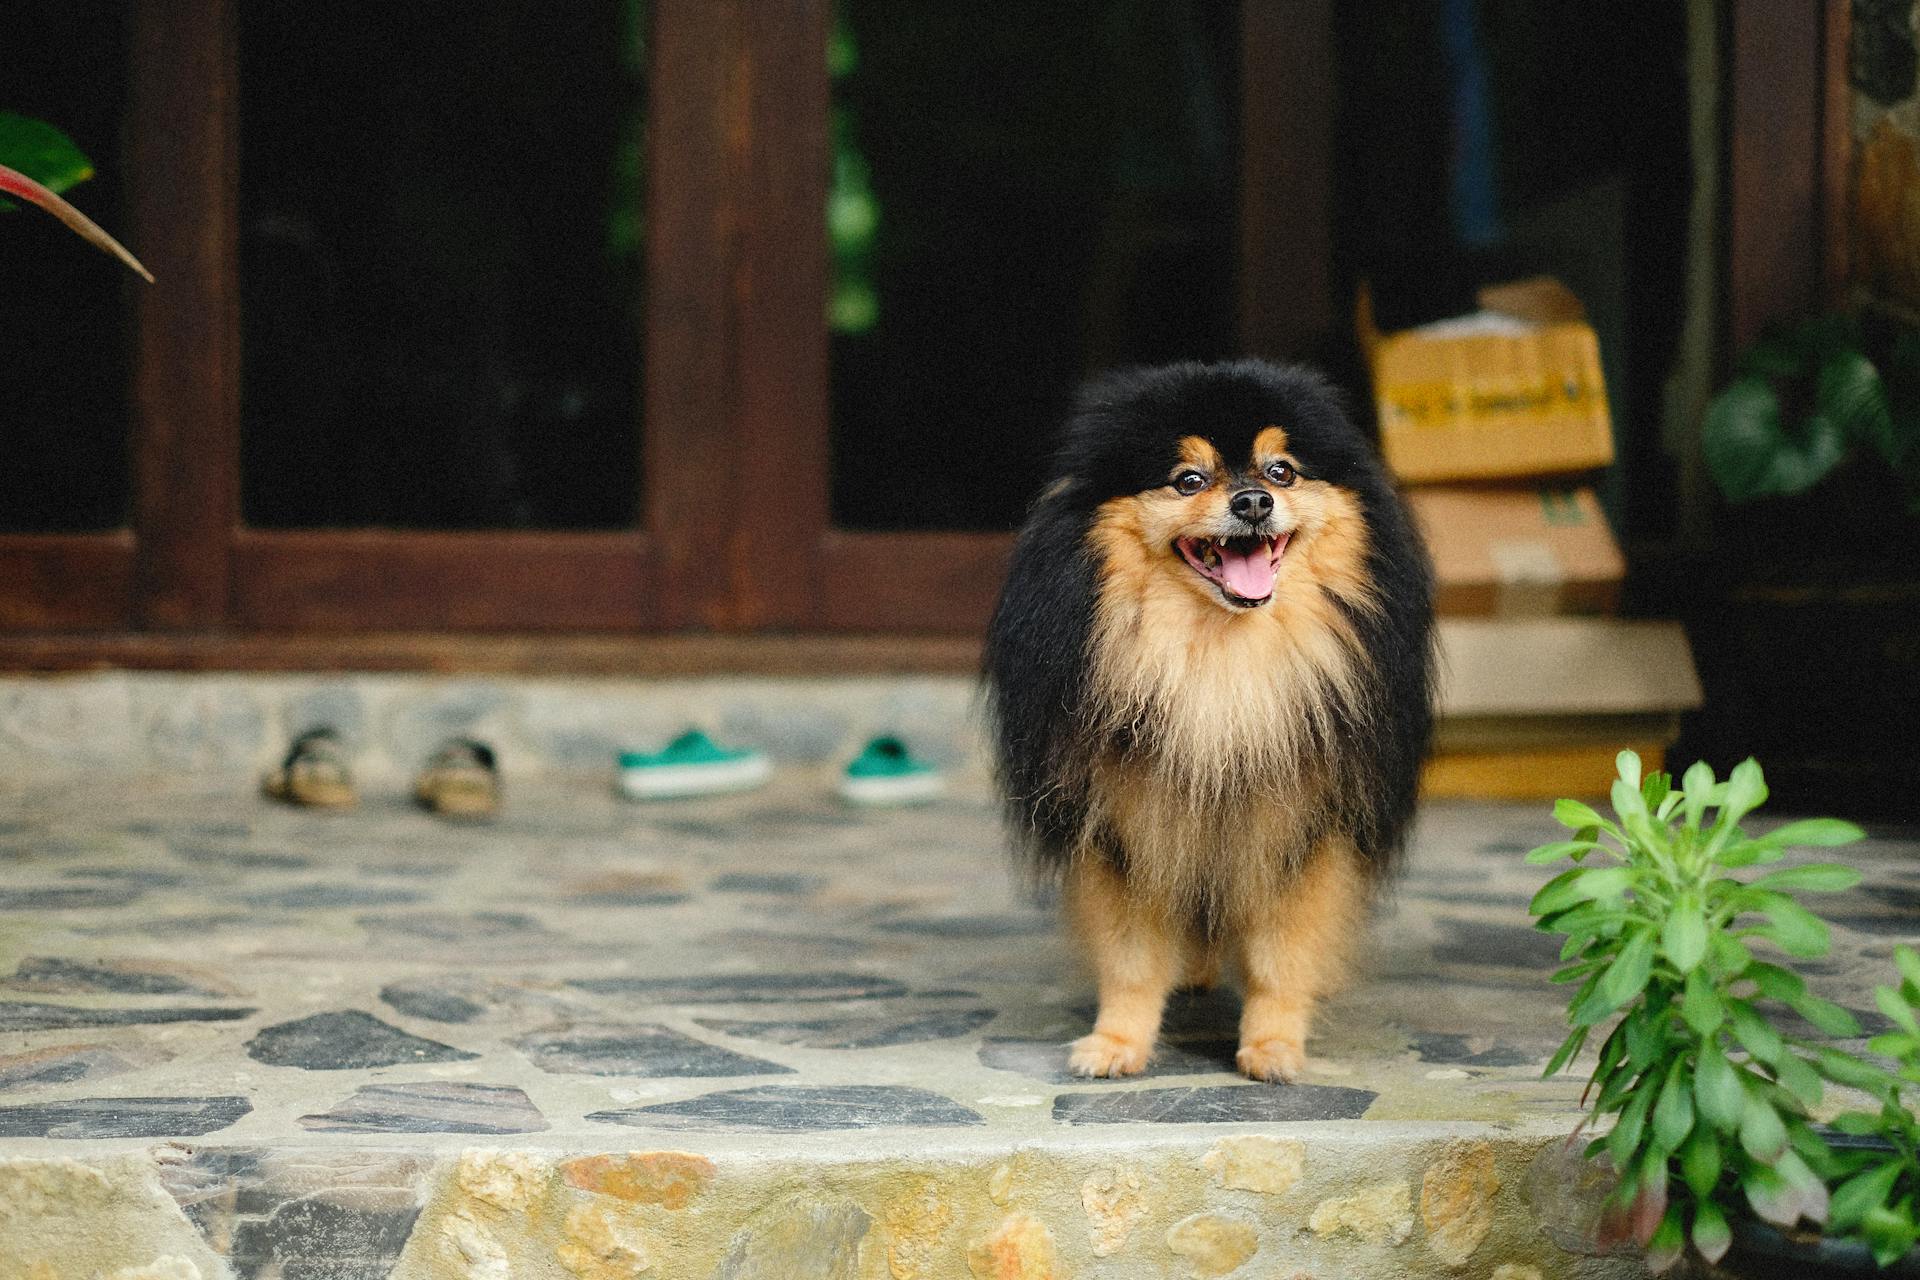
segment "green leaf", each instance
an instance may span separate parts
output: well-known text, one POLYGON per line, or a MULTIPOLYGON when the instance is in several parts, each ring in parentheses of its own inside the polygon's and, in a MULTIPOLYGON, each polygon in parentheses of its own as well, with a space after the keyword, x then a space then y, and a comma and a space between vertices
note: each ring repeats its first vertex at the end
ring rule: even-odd
POLYGON ((1697 761, 1687 769, 1682 779, 1682 806, 1686 816, 1685 823, 1689 829, 1696 830, 1700 827, 1709 798, 1709 793, 1715 782, 1713 771, 1706 761, 1697 761))
POLYGON ((1551 879, 1533 898, 1529 909, 1534 915, 1547 916, 1582 902, 1616 897, 1632 885, 1636 876, 1632 868, 1620 866, 1608 867, 1578 868, 1551 879))
POLYGON ((1715 1041, 1709 1040, 1702 1046, 1694 1081, 1695 1098, 1700 1115, 1720 1130, 1731 1132, 1740 1124, 1746 1103, 1745 1092, 1738 1073, 1715 1041))
POLYGON ((1672 794, 1671 776, 1663 771, 1657 771, 1645 777, 1641 785, 1642 798, 1649 810, 1654 811, 1657 818, 1664 823, 1672 794))
POLYGON ((1661 951, 1682 975, 1689 974, 1697 967, 1704 956, 1707 944, 1707 931, 1703 908, 1689 894, 1675 904, 1662 929, 1661 951))
POLYGON ((1742 1188, 1755 1214, 1765 1221, 1779 1227, 1791 1227, 1800 1220, 1802 1207, 1802 1197, 1782 1176, 1762 1162, 1745 1168, 1740 1174, 1742 1188))
POLYGON ((1576 1028, 1569 1034, 1549 1061, 1542 1074, 1543 1078, 1551 1077, 1571 1062, 1585 1042, 1590 1032, 1590 1028, 1582 1026, 1576 1028))
POLYGON ((1764 803, 1768 794, 1761 767, 1755 759, 1750 757, 1735 766, 1728 779, 1727 790, 1718 815, 1718 824, 1728 826, 1738 823, 1744 816, 1764 803))
POLYGON ((1920 952, 1916 952, 1912 947, 1903 944, 1895 948, 1894 957, 1898 970, 1907 982, 1920 985, 1920 952))
POLYGON ((1634 935, 1602 977, 1583 1008, 1577 1009, 1570 1014, 1577 1022, 1590 1025, 1616 1010, 1640 993, 1645 988, 1651 969, 1655 946, 1652 931, 1642 931, 1634 935))
POLYGON ((1646 1244, 1646 1263, 1649 1270, 1656 1274, 1664 1271, 1678 1261, 1685 1248, 1686 1237, 1681 1217, 1682 1209, 1677 1203, 1669 1206, 1646 1244))
POLYGON ((1715 861, 1723 868, 1736 869, 1752 865, 1779 861, 1784 856, 1785 846, 1769 836, 1732 845, 1717 855, 1715 861))
POLYGON ((1526 854, 1524 861, 1532 865, 1541 865, 1606 847, 1596 841, 1576 839, 1554 842, 1537 847, 1526 854))
POLYGON ((1761 932, 1788 954, 1800 958, 1816 958, 1826 955, 1830 945, 1830 932, 1825 922, 1797 902, 1783 897, 1780 901, 1770 901, 1762 913, 1772 923, 1761 932))
POLYGON ((1576 830, 1588 827, 1605 829, 1612 826, 1589 806, 1576 800, 1563 798, 1556 802, 1553 813, 1555 820, 1564 826, 1576 830))
POLYGON ((1742 1146, 1752 1158, 1766 1164, 1776 1163, 1787 1149, 1787 1135, 1784 1125, 1772 1103, 1755 1090, 1747 1092, 1739 1123, 1739 1139, 1742 1146))
POLYGON ((92 176, 92 164, 69 137, 48 123, 0 110, 0 164, 24 174, 56 193, 63 192, 92 176))
POLYGON ((1819 1069, 1829 1080, 1879 1096, 1898 1082, 1891 1075, 1879 1067, 1838 1050, 1822 1048, 1817 1055, 1819 1069))
POLYGON ((1782 1054, 1773 1064, 1777 1079, 1803 1106, 1810 1109, 1819 1105, 1823 1098, 1824 1090, 1818 1072, 1803 1059, 1793 1054, 1782 1054))
POLYGON ((1920 1023, 1916 1023, 1913 1011, 1892 987, 1880 986, 1875 988, 1875 1001, 1881 1012, 1911 1036, 1920 1036, 1920 1023))
POLYGON ((1876 1208, 1883 1207, 1903 1168, 1899 1159, 1888 1159, 1885 1163, 1865 1170, 1849 1178, 1833 1191, 1830 1202, 1829 1227, 1840 1234, 1852 1231, 1876 1208))
POLYGON ((1861 874, 1857 869, 1840 864, 1828 863, 1816 863, 1791 867, 1767 873, 1751 882, 1751 888, 1785 891, 1839 892, 1852 888, 1861 881, 1861 874))
POLYGON ((1831 352, 1821 363, 1817 377, 1815 399, 1821 414, 1834 422, 1849 442, 1873 448, 1884 456, 1892 456, 1895 451, 1891 408, 1886 388, 1877 367, 1857 347, 1831 352))
POLYGON ((1824 1034, 1838 1038, 1850 1038, 1858 1035, 1860 1029, 1854 1016, 1845 1008, 1810 993, 1805 993, 1786 1001, 1792 1009, 1824 1034))
POLYGON ((1680 1153, 1680 1166, 1683 1179, 1696 1199, 1703 1202, 1710 1200, 1722 1174, 1723 1168, 1722 1150, 1718 1137, 1710 1127, 1696 1126, 1680 1153))
POLYGON ((1623 749, 1617 754, 1616 765, 1619 778, 1635 789, 1640 788, 1642 777, 1642 762, 1637 753, 1629 749, 1623 749))
POLYGON ((1730 1010, 1731 1028, 1736 1039, 1756 1059, 1771 1066, 1783 1053, 1785 1045, 1778 1031, 1743 1002, 1734 1002, 1730 1010))
POLYGON ((1613 807, 1621 819, 1630 827, 1634 818, 1645 819, 1651 816, 1637 784, 1631 785, 1624 779, 1618 779, 1612 784, 1611 799, 1613 807))
POLYGON ((1710 1263, 1718 1263, 1731 1246, 1731 1232, 1721 1208, 1711 1200, 1703 1198, 1696 1203, 1691 1239, 1695 1249, 1710 1263))
POLYGON ((1682 1020, 1700 1036, 1708 1036, 1718 1029, 1725 1017, 1723 1004, 1712 983, 1698 969, 1687 976, 1685 989, 1679 1008, 1682 1020))
POLYGON ((1865 832, 1853 823, 1831 818, 1798 820, 1784 825, 1767 834, 1767 838, 1789 847, 1836 847, 1864 839, 1865 832))
POLYGON ((1746 975, 1754 981, 1761 994, 1773 999, 1789 1003, 1803 995, 1805 991, 1804 981, 1796 972, 1768 963, 1756 963, 1750 966, 1746 975))
POLYGON ((1825 413, 1812 414, 1791 434, 1783 423, 1779 398, 1770 384, 1762 378, 1745 376, 1735 379, 1712 400, 1702 423, 1702 449, 1711 475, 1727 500, 1738 503, 1769 496, 1802 494, 1823 479, 1843 457, 1848 445, 1843 428, 1825 413))
POLYGON ((1715 931, 1709 934, 1708 954, 1710 966, 1718 977, 1725 981, 1731 982, 1744 974, 1753 961, 1751 953, 1740 940, 1725 932, 1715 931))
POLYGON ((1627 1168, 1638 1150, 1649 1113, 1655 1100, 1655 1093, 1651 1088, 1637 1088, 1608 1137, 1608 1151, 1616 1167, 1627 1168))
POLYGON ((1690 1082, 1684 1076, 1684 1060, 1676 1060, 1670 1068, 1652 1113, 1653 1131, 1659 1146, 1667 1152, 1677 1152, 1694 1126, 1694 1107, 1690 1082))

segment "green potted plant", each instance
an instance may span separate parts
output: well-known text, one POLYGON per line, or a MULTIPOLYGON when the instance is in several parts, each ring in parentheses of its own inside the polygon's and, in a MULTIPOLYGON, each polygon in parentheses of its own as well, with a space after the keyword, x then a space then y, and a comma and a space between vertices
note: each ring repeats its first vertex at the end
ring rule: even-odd
MULTIPOLYGON (((48 211, 85 240, 120 260, 150 283, 154 280, 145 267, 120 243, 58 194, 93 175, 90 161, 67 136, 47 123, 9 112, 0 112, 0 196, 14 196, 48 211)), ((0 209, 13 207, 0 198, 0 209)))
POLYGON ((1861 838, 1859 827, 1833 819, 1800 820, 1753 837, 1740 825, 1768 795, 1761 768, 1749 759, 1722 782, 1704 762, 1691 766, 1676 790, 1668 774, 1643 774, 1637 755, 1621 752, 1611 820, 1580 801, 1560 800, 1554 814, 1573 834, 1529 853, 1530 863, 1574 863, 1542 887, 1530 907, 1541 930, 1566 935, 1556 982, 1575 984, 1568 1006, 1569 1034, 1545 1070, 1561 1072, 1603 1028, 1589 1084, 1590 1124, 1613 1121, 1586 1153, 1609 1161, 1619 1177, 1601 1221, 1601 1245, 1635 1240, 1655 1272, 1667 1269, 1689 1251, 1740 1274, 1846 1274, 1908 1263, 1917 1234, 1920 1131, 1900 1098, 1903 1084, 1920 1083, 1920 957, 1901 955, 1901 982, 1878 997, 1894 1028, 1869 1044, 1898 1063, 1893 1071, 1803 1034, 1802 1021, 1829 1039, 1859 1035, 1853 1015, 1811 991, 1792 969, 1755 955, 1752 944, 1763 941, 1790 958, 1815 959, 1828 952, 1829 928, 1797 895, 1847 889, 1859 881, 1855 869, 1834 863, 1799 864, 1743 879, 1731 873, 1774 863, 1795 846, 1833 847, 1861 838), (1844 1114, 1830 1130, 1814 1123, 1830 1082, 1863 1090, 1879 1110, 1844 1114))

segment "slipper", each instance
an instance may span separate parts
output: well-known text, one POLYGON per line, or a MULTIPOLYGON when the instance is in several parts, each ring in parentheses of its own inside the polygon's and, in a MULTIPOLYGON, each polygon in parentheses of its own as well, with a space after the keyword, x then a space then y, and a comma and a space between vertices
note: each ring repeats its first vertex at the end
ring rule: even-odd
POLYGON ((263 778, 263 792, 271 798, 297 806, 334 809, 352 808, 358 801, 340 737, 332 728, 322 727, 304 732, 295 738, 281 764, 263 778))
POLYGON ((490 816, 498 810, 501 800, 500 776, 494 751, 484 743, 470 739, 450 739, 430 757, 415 783, 414 794, 416 803, 442 817, 471 818, 490 816))
POLYGON ((883 736, 870 741, 860 755, 847 766, 839 785, 839 796, 851 803, 874 807, 914 804, 932 800, 945 792, 945 778, 934 766, 913 756, 897 737, 883 736))
POLYGON ((758 750, 721 747, 699 730, 688 730, 657 753, 626 751, 619 756, 619 788, 628 798, 640 800, 689 797, 749 790, 765 782, 772 775, 768 757, 758 750))

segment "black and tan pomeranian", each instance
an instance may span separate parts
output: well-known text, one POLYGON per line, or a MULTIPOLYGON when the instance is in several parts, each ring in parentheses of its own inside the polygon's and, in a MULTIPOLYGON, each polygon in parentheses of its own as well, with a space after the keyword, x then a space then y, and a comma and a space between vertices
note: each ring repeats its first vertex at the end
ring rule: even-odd
POLYGON ((1067 912, 1097 972, 1098 1020, 1072 1048, 1071 1069, 1092 1077, 1137 1074, 1148 1064, 1168 995, 1179 985, 1211 985, 1223 970, 1237 972, 1244 996, 1237 1065, 1253 1079, 1291 1081, 1303 1070, 1311 1014, 1360 938, 1371 893, 1394 862, 1415 803, 1418 770, 1431 733, 1431 570, 1423 546, 1376 456, 1321 378, 1305 370, 1247 362, 1180 365, 1112 374, 1082 391, 1051 480, 1022 529, 988 639, 986 668, 997 733, 1000 781, 1022 842, 1042 867, 1062 874, 1067 912))

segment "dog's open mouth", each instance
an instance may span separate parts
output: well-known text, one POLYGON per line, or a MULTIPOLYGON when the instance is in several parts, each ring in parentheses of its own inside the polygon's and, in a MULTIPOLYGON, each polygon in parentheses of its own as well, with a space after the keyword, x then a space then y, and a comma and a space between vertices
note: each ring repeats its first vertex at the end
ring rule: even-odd
POLYGON ((1290 532, 1271 536, 1244 536, 1225 538, 1182 537, 1175 540, 1176 550, 1190 567, 1213 583, 1230 603, 1249 608, 1265 603, 1272 595, 1279 564, 1288 546, 1290 532))

